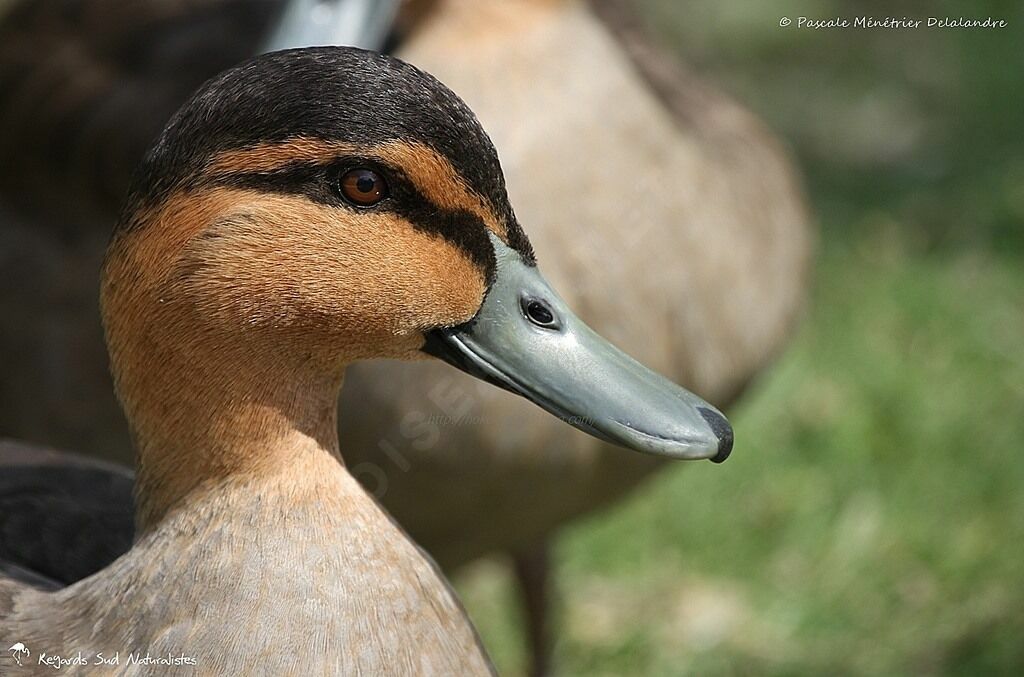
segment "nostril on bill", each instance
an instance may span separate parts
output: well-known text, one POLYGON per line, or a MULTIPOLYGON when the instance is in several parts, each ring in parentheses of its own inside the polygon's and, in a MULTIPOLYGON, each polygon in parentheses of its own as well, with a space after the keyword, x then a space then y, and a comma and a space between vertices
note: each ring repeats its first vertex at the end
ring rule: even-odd
POLYGON ((718 448, 718 454, 709 460, 716 463, 720 463, 726 460, 729 456, 732 450, 734 440, 732 427, 726 419, 720 414, 713 410, 703 407, 698 407, 699 412, 708 424, 719 441, 718 448))

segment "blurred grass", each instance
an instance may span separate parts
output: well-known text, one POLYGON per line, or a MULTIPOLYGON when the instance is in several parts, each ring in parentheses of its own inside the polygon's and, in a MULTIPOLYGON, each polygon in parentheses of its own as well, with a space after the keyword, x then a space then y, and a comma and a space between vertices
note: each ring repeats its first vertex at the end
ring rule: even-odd
POLYGON ((1024 335, 1024 281, 1016 267, 973 256, 947 263, 917 260, 866 250, 826 252, 813 314, 793 349, 738 413, 737 438, 747 442, 728 473, 701 467, 674 470, 621 509, 574 530, 562 549, 562 573, 571 607, 563 657, 578 672, 710 673, 841 674, 989 674, 1024 665, 1024 572, 1020 560, 1024 532, 1023 463, 1017 460, 1024 437, 1024 361, 1019 353, 1019 337, 1024 335), (606 612, 630 637, 612 631, 605 642, 588 640, 586 599, 615 593, 606 612), (614 658, 631 642, 638 652, 614 658))
MULTIPOLYGON (((644 0, 639 4, 657 30, 692 64, 768 120, 792 145, 805 172, 824 235, 810 311, 790 350, 735 410, 737 451, 725 466, 678 465, 618 507, 570 528, 557 551, 563 601, 556 667, 561 674, 861 674, 983 675, 1024 673, 1024 288, 1024 118, 1024 7, 1007 2, 904 3, 897 16, 996 17, 1011 22, 1004 30, 802 31, 778 27, 780 16, 886 15, 894 11, 881 2, 758 3, 690 3, 644 0)), ((524 669, 517 607, 504 569, 485 561, 460 577, 459 588, 503 674, 524 669)))

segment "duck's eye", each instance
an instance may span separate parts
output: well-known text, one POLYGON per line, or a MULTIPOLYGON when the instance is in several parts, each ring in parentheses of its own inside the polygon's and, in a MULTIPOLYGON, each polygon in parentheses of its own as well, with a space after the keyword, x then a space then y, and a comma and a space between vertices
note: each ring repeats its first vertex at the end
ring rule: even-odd
POLYGON ((358 207, 369 207, 375 205, 385 198, 388 193, 388 187, 384 178, 378 173, 372 170, 364 168, 356 168, 345 172, 339 179, 339 189, 342 197, 358 207))

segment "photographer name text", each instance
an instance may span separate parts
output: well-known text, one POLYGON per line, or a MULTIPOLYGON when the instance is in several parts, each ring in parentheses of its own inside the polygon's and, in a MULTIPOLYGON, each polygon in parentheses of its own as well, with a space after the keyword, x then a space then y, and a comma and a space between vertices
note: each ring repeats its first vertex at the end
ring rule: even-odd
POLYGON ((87 666, 109 666, 132 665, 169 667, 186 665, 193 666, 197 664, 195 657, 184 654, 177 654, 153 655, 149 652, 143 653, 136 651, 130 652, 123 656, 119 650, 111 654, 98 653, 91 655, 80 652, 67 656, 44 652, 39 653, 36 661, 36 665, 45 665, 57 671, 70 667, 87 666))
POLYGON ((786 17, 780 17, 779 26, 817 30, 840 29, 913 29, 928 28, 951 29, 992 29, 1007 28, 1008 21, 991 17, 979 18, 953 17, 927 17, 921 18, 905 17, 877 17, 871 16, 819 18, 800 16, 793 19, 786 17))

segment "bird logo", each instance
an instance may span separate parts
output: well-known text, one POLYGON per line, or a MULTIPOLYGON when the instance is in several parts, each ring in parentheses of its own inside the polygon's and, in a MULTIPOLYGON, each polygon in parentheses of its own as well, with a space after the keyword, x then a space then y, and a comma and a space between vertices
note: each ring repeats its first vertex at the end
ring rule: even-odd
POLYGON ((21 642, 17 642, 8 649, 19 666, 23 666, 21 659, 30 657, 31 653, 29 649, 21 642))

